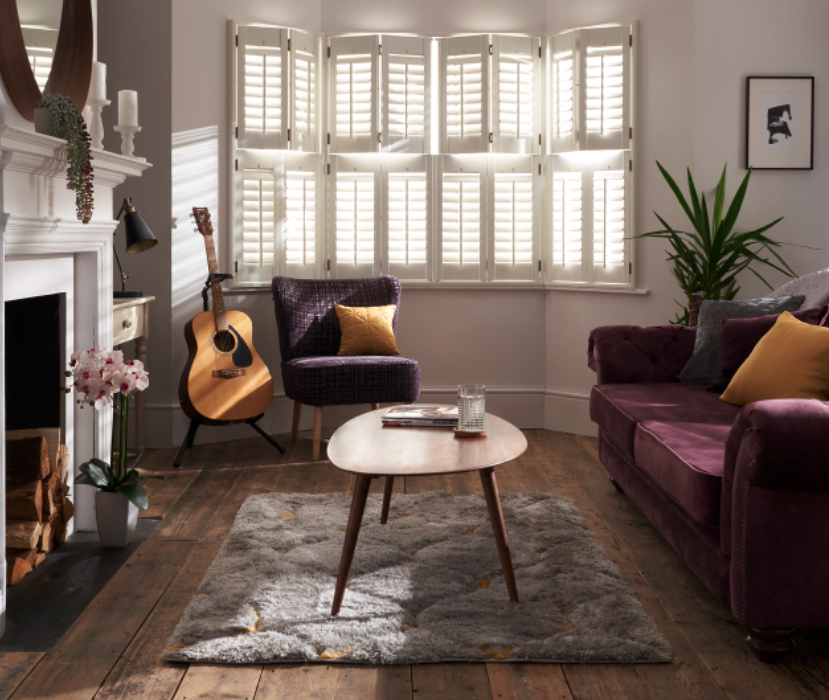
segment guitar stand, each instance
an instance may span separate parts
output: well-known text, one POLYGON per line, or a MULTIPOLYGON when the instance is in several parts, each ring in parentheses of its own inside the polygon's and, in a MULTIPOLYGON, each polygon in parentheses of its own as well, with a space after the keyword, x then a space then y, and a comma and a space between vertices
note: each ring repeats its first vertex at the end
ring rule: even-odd
MULTIPOLYGON (((181 446, 177 456, 174 462, 174 467, 179 468, 183 465, 186 450, 193 446, 194 440, 199 427, 204 422, 200 419, 196 418, 191 421, 187 434, 181 446)), ((249 419, 243 422, 249 425, 283 455, 287 451, 258 425, 258 421, 262 418, 264 414, 249 419)))
MULTIPOLYGON (((174 462, 174 467, 180 468, 184 461, 186 450, 193 445, 198 428, 204 422, 201 418, 192 419, 187 433, 174 462)), ((234 275, 227 273, 210 273, 201 292, 203 303, 203 309, 206 313, 209 309, 208 294, 213 282, 232 279, 234 275)), ((259 426, 257 422, 262 418, 264 413, 244 421, 249 425, 283 455, 286 453, 285 449, 259 426)), ((211 422, 211 425, 229 425, 232 423, 217 423, 211 422)))

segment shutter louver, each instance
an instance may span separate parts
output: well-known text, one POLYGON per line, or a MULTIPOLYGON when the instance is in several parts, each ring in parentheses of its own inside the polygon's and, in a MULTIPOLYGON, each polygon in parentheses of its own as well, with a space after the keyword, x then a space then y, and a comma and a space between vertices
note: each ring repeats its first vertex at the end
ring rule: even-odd
POLYGON ((428 150, 429 142, 428 120, 430 116, 429 105, 430 75, 430 40, 426 39, 383 35, 382 39, 383 53, 383 149, 390 152, 422 153, 428 150))
POLYGON ((287 30, 265 27, 243 27, 238 28, 239 47, 238 64, 238 106, 237 113, 240 147, 281 149, 286 147, 287 117, 287 85, 286 52, 287 30))
POLYGON ((550 93, 550 138, 552 152, 575 151, 575 92, 576 86, 575 65, 575 31, 555 37, 551 41, 551 50, 549 87, 550 93))
POLYGON ((392 173, 388 174, 386 220, 389 272, 405 279, 426 279, 428 240, 428 220, 427 177, 425 172, 408 173, 392 173))
POLYGON ((318 76, 317 41, 315 36, 295 30, 291 30, 291 44, 292 76, 291 83, 292 107, 291 146, 292 150, 307 151, 316 151, 318 76))
POLYGON ((442 117, 445 125, 446 152, 452 153, 475 152, 489 152, 488 94, 489 50, 488 35, 441 40, 443 71, 444 108, 442 117))
POLYGON ((553 173, 552 184, 552 254, 553 276, 555 280, 583 281, 583 199, 582 184, 583 176, 581 172, 566 171, 560 172, 553 173))
POLYGON ((316 187, 315 172, 288 171, 286 177, 285 257, 286 263, 289 272, 295 267, 313 270, 316 263, 316 233, 317 229, 316 204, 316 187))
POLYGON ((536 96, 538 72, 538 39, 506 36, 493 36, 493 85, 494 151, 508 153, 532 153, 537 150, 539 133, 536 96))
POLYGON ((51 71, 54 53, 56 47, 58 31, 44 28, 23 26, 21 27, 27 56, 38 87, 43 92, 47 84, 51 71))
POLYGON ((254 169, 244 169, 242 180, 242 215, 239 245, 240 281, 267 280, 274 276, 275 269, 275 233, 276 211, 275 180, 273 172, 254 169))
POLYGON ((606 269, 625 265, 625 176, 623 171, 618 170, 594 171, 593 180, 593 260, 594 267, 606 269))
POLYGON ((494 261, 496 268, 496 277, 525 278, 531 276, 534 258, 533 182, 531 173, 495 173, 494 190, 494 261))
POLYGON ((334 241, 337 269, 337 276, 356 276, 373 273, 375 264, 376 236, 376 227, 379 221, 376 206, 377 199, 376 195, 377 177, 375 172, 370 171, 345 171, 336 173, 336 186, 334 224, 334 241))
POLYGON ((581 137, 580 150, 602 149, 625 149, 629 147, 629 137, 628 133, 629 119, 630 46, 631 26, 621 26, 579 30, 581 65, 581 137))
POLYGON ((480 176, 476 174, 445 174, 443 186, 443 264, 464 266, 480 264, 481 198, 481 190, 480 176))
POLYGON ((377 104, 377 71, 380 39, 376 36, 336 38, 331 40, 333 62, 332 76, 333 128, 332 152, 378 151, 377 104))

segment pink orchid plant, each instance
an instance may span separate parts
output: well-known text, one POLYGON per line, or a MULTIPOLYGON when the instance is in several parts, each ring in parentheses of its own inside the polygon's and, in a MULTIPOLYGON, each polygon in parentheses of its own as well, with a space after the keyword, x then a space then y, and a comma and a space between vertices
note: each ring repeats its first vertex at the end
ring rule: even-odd
POLYGON ((99 410, 114 404, 115 415, 113 421, 111 463, 94 458, 80 466, 81 474, 76 477, 76 483, 92 485, 103 491, 120 493, 142 510, 148 508, 148 498, 145 489, 138 483, 146 478, 164 478, 159 476, 147 477, 140 475, 136 469, 127 467, 127 440, 129 401, 133 394, 145 390, 149 384, 148 372, 144 368, 143 363, 137 360, 125 360, 122 352, 118 350, 108 351, 93 349, 72 353, 67 376, 72 378, 72 385, 79 396, 78 402, 81 406, 90 405, 99 410))

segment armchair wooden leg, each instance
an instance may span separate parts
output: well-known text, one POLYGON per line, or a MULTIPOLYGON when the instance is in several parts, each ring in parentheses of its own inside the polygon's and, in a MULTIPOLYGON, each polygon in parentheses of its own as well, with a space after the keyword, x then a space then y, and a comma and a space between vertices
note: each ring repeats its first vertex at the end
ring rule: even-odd
POLYGON ((377 410, 380 408, 380 404, 378 403, 371 403, 371 410, 377 410))
POLYGON ((298 432, 301 414, 302 404, 298 401, 294 401, 293 412, 293 416, 291 436, 291 441, 294 443, 297 439, 298 432))
POLYGON ((322 423, 323 407, 319 406, 314 406, 314 413, 313 436, 313 449, 312 456, 314 461, 319 459, 321 441, 322 431, 322 423))

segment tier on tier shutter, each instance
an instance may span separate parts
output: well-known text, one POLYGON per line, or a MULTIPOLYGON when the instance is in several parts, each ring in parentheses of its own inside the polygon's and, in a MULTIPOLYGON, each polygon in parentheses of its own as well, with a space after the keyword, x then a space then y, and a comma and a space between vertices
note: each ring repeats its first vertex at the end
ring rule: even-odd
POLYGON ((579 30, 579 144, 579 150, 616 149, 629 149, 629 138, 631 102, 631 47, 632 25, 622 25, 579 30))
POLYGON ((276 272, 275 244, 277 211, 276 182, 274 171, 256 168, 242 169, 242 192, 240 216, 241 220, 237 227, 237 254, 238 268, 235 278, 240 282, 263 282, 272 279, 276 272))
POLYGON ((243 148, 283 149, 287 147, 288 109, 287 30, 273 27, 239 26, 237 30, 238 47, 237 58, 237 109, 238 147, 243 148))
POLYGON ((383 259, 386 263, 383 271, 406 280, 426 280, 430 278, 431 259, 430 251, 432 242, 430 217, 432 181, 431 172, 432 160, 430 156, 420 155, 416 156, 399 156, 386 161, 383 168, 384 186, 383 190, 384 204, 382 213, 384 250, 383 259))
POLYGON ((492 93, 493 151, 504 153, 520 153, 531 154, 538 152, 540 127, 540 67, 539 50, 540 42, 539 38, 498 35, 492 35, 492 93))
POLYGON ((380 162, 374 158, 354 156, 333 156, 331 160, 331 172, 328 178, 329 186, 334 189, 329 194, 332 210, 329 217, 331 234, 330 243, 333 262, 333 277, 352 277, 371 276, 379 270, 380 250, 379 240, 381 227, 382 177, 380 162))
POLYGON ((485 249, 486 213, 485 198, 486 166, 482 159, 450 156, 442 156, 440 171, 440 210, 437 218, 440 223, 440 252, 441 258, 440 278, 447 280, 481 280, 484 272, 483 255, 485 249))
POLYGON ((317 136, 319 93, 319 40, 317 36, 297 30, 290 30, 291 79, 290 84, 291 103, 290 146, 292 150, 312 152, 318 149, 317 136))
POLYGON ((576 88, 577 84, 576 69, 578 64, 576 60, 577 36, 578 32, 572 31, 549 38, 547 91, 549 96, 549 117, 550 131, 549 144, 552 153, 576 150, 576 88))
POLYGON ((397 153, 425 153, 430 149, 431 40, 426 38, 382 35, 382 150, 397 153))
POLYGON ((493 193, 490 208, 491 233, 490 246, 493 274, 489 278, 499 280, 521 280, 530 281, 538 278, 539 246, 535 231, 538 222, 537 207, 541 195, 535 191, 540 187, 542 178, 537 171, 538 158, 516 157, 507 158, 502 156, 492 160, 490 164, 490 186, 493 193))
POLYGON ((553 281, 584 282, 587 277, 586 263, 588 258, 585 252, 590 239, 585 239, 586 230, 584 226, 584 204, 585 178, 590 185, 589 177, 580 169, 570 169, 565 160, 558 156, 551 156, 548 169, 550 224, 550 257, 553 281))
POLYGON ((338 37, 330 39, 330 56, 329 75, 331 114, 329 126, 331 138, 330 149, 331 153, 366 152, 375 152, 379 150, 379 111, 378 107, 379 89, 379 36, 374 35, 338 37))
POLYGON ((321 219, 319 181, 320 176, 317 156, 294 156, 286 158, 283 183, 284 201, 284 214, 282 218, 282 244, 284 252, 284 271, 288 277, 313 278, 319 274, 320 268, 318 263, 321 239, 319 223, 321 219))
POLYGON ((439 39, 441 62, 441 91, 442 95, 441 116, 443 143, 443 153, 489 152, 490 148, 489 95, 489 35, 474 36, 439 39))

